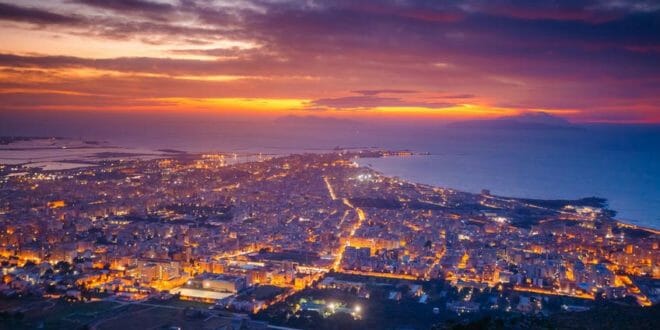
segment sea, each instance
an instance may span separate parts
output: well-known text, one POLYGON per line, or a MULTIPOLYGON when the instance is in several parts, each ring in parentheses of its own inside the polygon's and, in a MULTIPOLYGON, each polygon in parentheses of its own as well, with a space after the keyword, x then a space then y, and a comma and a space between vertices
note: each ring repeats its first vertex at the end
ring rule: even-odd
POLYGON ((131 148, 172 149, 193 152, 213 151, 224 152, 258 152, 273 155, 310 152, 322 152, 339 148, 363 148, 404 149, 426 154, 407 157, 369 158, 361 159, 360 163, 388 175, 395 176, 411 181, 473 192, 489 189, 493 195, 546 199, 572 199, 595 196, 606 198, 619 220, 660 230, 660 126, 644 125, 581 125, 568 128, 460 128, 437 124, 366 123, 319 118, 249 121, 173 115, 152 116, 80 115, 40 115, 10 116, 6 115, 0 122, 0 136, 53 136, 102 141, 131 148))

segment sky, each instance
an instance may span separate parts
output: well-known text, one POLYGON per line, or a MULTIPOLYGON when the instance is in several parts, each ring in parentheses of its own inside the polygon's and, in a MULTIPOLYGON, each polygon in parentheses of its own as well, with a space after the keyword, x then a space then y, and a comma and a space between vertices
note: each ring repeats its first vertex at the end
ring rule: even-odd
POLYGON ((299 0, 49 0, 0 1, 0 112, 17 116, 38 111, 215 114, 229 118, 274 118, 287 115, 313 115, 367 120, 434 121, 490 118, 532 112, 547 112, 575 122, 660 123, 660 1, 638 0, 468 0, 464 1, 402 0, 299 0))

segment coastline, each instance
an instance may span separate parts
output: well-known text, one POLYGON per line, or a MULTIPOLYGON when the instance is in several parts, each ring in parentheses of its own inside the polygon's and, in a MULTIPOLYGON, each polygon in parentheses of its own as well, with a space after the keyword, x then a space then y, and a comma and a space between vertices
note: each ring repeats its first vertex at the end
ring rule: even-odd
MULTIPOLYGON (((550 189, 544 184, 544 180, 527 174, 526 179, 533 182, 528 183, 518 179, 514 173, 505 175, 493 169, 489 169, 497 179, 481 175, 482 180, 475 179, 470 173, 471 169, 459 167, 460 162, 445 165, 452 156, 450 155, 427 154, 416 152, 414 156, 402 157, 364 158, 358 160, 359 164, 370 168, 389 176, 396 177, 409 182, 441 187, 450 187, 456 190, 469 193, 478 193, 484 189, 492 190, 494 194, 500 196, 546 200, 576 200, 581 198, 598 196, 607 200, 608 209, 618 212, 614 219, 628 225, 655 231, 660 230, 660 217, 652 215, 653 205, 649 205, 648 200, 641 200, 633 195, 620 193, 604 184, 597 188, 578 186, 583 193, 577 192, 570 193, 572 189, 563 189, 562 185, 557 184, 550 189), (609 194, 601 190, 611 190, 619 194, 609 194), (443 169, 435 168, 439 163, 443 169), (434 159, 419 160, 430 157, 434 159), (640 214, 644 216, 634 216, 640 214)), ((651 202, 658 202, 651 198, 651 202)), ((569 188, 575 185, 569 184, 569 188)), ((568 185, 564 182, 563 186, 568 185)))
MULTIPOLYGON (((77 144, 73 148, 59 145, 54 145, 47 148, 41 146, 37 149, 28 147, 23 149, 32 154, 28 158, 12 159, 3 153, 15 153, 18 148, 6 143, 0 150, 0 159, 11 159, 11 162, 4 162, 6 166, 42 167, 44 171, 51 170, 63 170, 96 166, 95 164, 104 161, 122 159, 150 159, 172 157, 187 155, 198 155, 207 153, 222 154, 230 158, 240 157, 227 163, 251 161, 262 157, 273 157, 284 156, 295 153, 331 153, 343 151, 351 153, 358 152, 362 153, 357 161, 360 165, 377 171, 387 176, 396 177, 411 183, 424 184, 436 187, 444 187, 467 193, 478 193, 479 189, 464 189, 467 187, 448 184, 438 184, 443 178, 434 171, 429 175, 424 175, 426 180, 419 180, 419 173, 405 176, 405 172, 410 172, 415 169, 402 169, 398 165, 395 171, 391 171, 392 165, 383 166, 383 162, 396 162, 400 165, 399 158, 407 161, 431 157, 430 162, 439 161, 438 154, 425 151, 418 151, 411 149, 392 149, 373 147, 306 148, 295 151, 281 153, 273 152, 257 152, 253 151, 241 152, 191 152, 183 150, 172 152, 168 149, 153 149, 120 147, 111 145, 106 142, 101 143, 59 138, 26 138, 18 141, 44 140, 58 141, 68 145, 77 144), (44 156, 34 155, 35 152, 47 154, 44 156), (84 145, 84 149, 77 148, 80 144, 84 145)), ((656 234, 660 232, 660 224, 656 225, 653 220, 634 219, 628 216, 622 216, 619 212, 614 219, 628 228, 643 230, 656 234)), ((572 200, 579 199, 562 192, 554 191, 554 196, 549 196, 530 194, 505 194, 497 193, 498 196, 515 196, 519 199, 527 199, 531 198, 546 200, 563 199, 572 200)), ((499 192, 506 189, 484 183, 480 186, 499 192)), ((604 195, 608 202, 612 202, 611 196, 604 195)), ((618 212, 622 210, 614 205, 613 210, 618 212)), ((414 165, 409 163, 407 167, 414 165)))

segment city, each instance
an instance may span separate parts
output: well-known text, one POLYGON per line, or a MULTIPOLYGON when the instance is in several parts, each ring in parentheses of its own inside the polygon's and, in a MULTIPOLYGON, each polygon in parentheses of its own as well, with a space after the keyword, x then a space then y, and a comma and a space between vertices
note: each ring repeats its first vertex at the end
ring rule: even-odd
POLYGON ((150 160, 104 160, 93 166, 51 171, 14 165, 1 165, 0 252, 3 279, 0 294, 5 298, 37 297, 70 301, 140 303, 175 300, 204 303, 228 319, 241 315, 266 322, 281 310, 294 314, 315 311, 326 318, 338 312, 351 316, 357 326, 367 317, 369 300, 415 299, 432 321, 434 315, 470 315, 486 311, 506 314, 543 315, 559 312, 588 310, 598 301, 619 301, 629 305, 651 306, 660 301, 660 242, 657 231, 615 221, 601 199, 589 198, 574 201, 521 199, 493 196, 486 190, 476 194, 408 182, 358 165, 357 159, 379 157, 407 157, 412 153, 370 150, 254 157, 246 162, 230 163, 235 154, 181 154, 150 160), (324 292, 342 292, 343 301, 324 292))
POLYGON ((0 0, 0 330, 46 329, 63 330, 528 330, 660 330, 660 0, 0 0))

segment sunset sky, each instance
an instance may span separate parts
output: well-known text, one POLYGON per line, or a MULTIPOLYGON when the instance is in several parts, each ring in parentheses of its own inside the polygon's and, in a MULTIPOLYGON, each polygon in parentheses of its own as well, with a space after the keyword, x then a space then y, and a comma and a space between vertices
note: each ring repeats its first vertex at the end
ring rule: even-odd
POLYGON ((441 1, 425 0, 343 0, 333 1, 243 0, 239 1, 209 0, 0 0, 0 112, 16 114, 38 111, 127 111, 212 112, 227 116, 272 117, 294 114, 362 118, 385 118, 443 120, 504 116, 542 110, 578 122, 660 123, 660 2, 643 0, 544 1, 526 0, 441 1))

